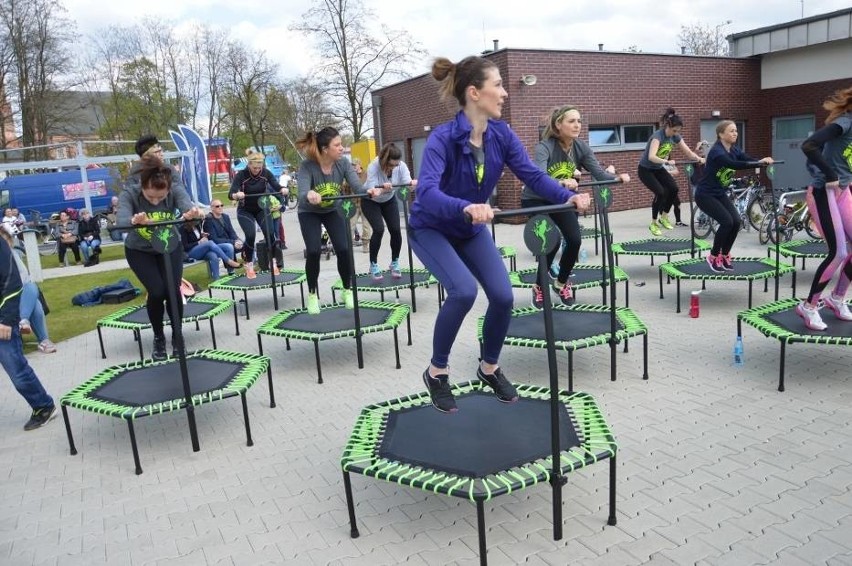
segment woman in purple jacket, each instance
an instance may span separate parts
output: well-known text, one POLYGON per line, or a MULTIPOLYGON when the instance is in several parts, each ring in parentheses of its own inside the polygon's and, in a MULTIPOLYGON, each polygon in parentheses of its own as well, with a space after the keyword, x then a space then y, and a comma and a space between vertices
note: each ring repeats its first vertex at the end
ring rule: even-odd
POLYGON ((485 224, 491 221, 494 213, 488 202, 505 166, 536 193, 551 203, 572 202, 581 212, 589 206, 589 196, 566 190, 531 161, 523 145, 507 124, 498 120, 507 95, 498 69, 494 62, 472 55, 455 64, 445 58, 436 58, 431 75, 441 82, 440 91, 443 99, 455 98, 462 108, 452 120, 435 128, 427 141, 422 160, 419 181, 410 217, 410 245, 425 266, 447 290, 447 296, 434 325, 432 359, 423 376, 434 406, 441 412, 455 412, 457 408, 448 379, 448 360, 450 351, 465 317, 476 299, 477 283, 481 284, 489 302, 484 323, 482 357, 477 373, 478 378, 494 390, 499 400, 506 403, 518 400, 517 392, 498 366, 498 358, 509 326, 513 295, 506 268, 485 224))

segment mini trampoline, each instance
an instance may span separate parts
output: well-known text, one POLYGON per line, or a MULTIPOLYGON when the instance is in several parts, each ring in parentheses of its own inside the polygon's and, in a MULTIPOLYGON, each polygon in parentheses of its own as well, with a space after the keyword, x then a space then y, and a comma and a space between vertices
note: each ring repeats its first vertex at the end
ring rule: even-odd
POLYGON ((515 248, 511 246, 498 246, 497 249, 503 259, 507 259, 509 262, 509 267, 512 272, 517 269, 516 259, 517 253, 515 248))
MULTIPOLYGON (((102 329, 104 327, 132 330, 139 347, 140 360, 144 360, 144 354, 141 337, 141 330, 152 328, 145 304, 126 307, 98 320, 97 325, 98 337, 102 355, 102 360, 106 358, 102 329)), ((194 322, 198 331, 200 321, 209 319, 213 350, 217 347, 214 323, 213 318, 231 308, 234 314, 235 329, 236 335, 239 335, 239 324, 234 300, 195 296, 185 304, 182 321, 186 323, 194 322)))
MULTIPOLYGON (((182 383, 178 378, 180 357, 161 362, 143 361, 107 368, 63 396, 60 401, 71 453, 77 454, 68 415, 68 407, 123 419, 127 422, 135 467, 137 475, 142 473, 134 427, 135 420, 142 417, 183 410, 187 404, 182 383)), ((248 446, 253 446, 245 393, 265 370, 268 378, 271 406, 275 406, 269 357, 251 354, 211 350, 200 350, 186 355, 185 361, 188 372, 192 406, 196 406, 236 396, 241 397, 248 446)))
MULTIPOLYGON (((380 300, 385 301, 385 293, 394 292, 398 300, 400 290, 409 289, 412 297, 412 304, 415 304, 414 295, 416 288, 428 288, 433 285, 438 287, 438 281, 426 269, 418 269, 402 268, 402 277, 397 279, 392 277, 389 272, 385 272, 382 280, 374 280, 368 272, 355 275, 357 289, 359 293, 368 292, 380 294, 380 300)), ((332 301, 336 303, 336 293, 344 289, 342 280, 337 279, 332 286, 332 301)), ((441 298, 439 293, 439 306, 441 298)))
POLYGON ((795 297, 796 274, 795 267, 791 265, 779 262, 771 258, 748 257, 738 258, 733 261, 734 271, 719 273, 711 271, 705 259, 700 258, 683 260, 663 264, 659 267, 660 299, 664 299, 663 290, 663 273, 676 281, 676 313, 681 313, 681 279, 702 280, 702 288, 707 280, 720 281, 748 281, 748 308, 752 307, 753 284, 754 280, 765 280, 764 292, 768 291, 768 279, 774 277, 776 281, 776 300, 777 298, 777 281, 781 275, 792 273, 792 293, 795 297))
POLYGON ((452 386, 460 411, 449 416, 433 409, 428 393, 424 392, 368 406, 361 411, 341 459, 352 538, 358 537, 350 473, 355 473, 429 492, 470 500, 476 505, 480 563, 487 564, 484 503, 496 497, 546 483, 562 486, 566 479, 564 475, 603 460, 610 459, 608 524, 615 525, 615 484, 617 444, 593 397, 584 393, 558 392, 558 469, 554 464, 552 440, 554 435, 550 433, 552 392, 549 388, 518 385, 519 402, 502 405, 476 381, 452 386))
MULTIPOLYGON (((601 287, 603 295, 603 303, 607 303, 607 287, 610 283, 608 275, 605 277, 601 265, 575 264, 570 277, 571 287, 573 291, 590 288, 601 287)), ((510 282, 514 288, 532 288, 536 281, 537 268, 528 268, 517 271, 513 271, 509 273, 510 282)), ((613 272, 615 282, 624 282, 625 298, 625 306, 629 306, 629 298, 628 277, 625 271, 616 265, 613 272)))
MULTIPOLYGON (((236 300, 235 293, 242 292, 246 313, 246 320, 250 319, 250 314, 248 300, 248 292, 264 289, 271 289, 273 285, 273 275, 269 271, 257 272, 257 278, 250 279, 243 274, 234 274, 223 277, 211 283, 207 289, 211 297, 214 289, 230 291, 232 300, 236 300)), ((301 299, 301 306, 305 307, 304 284, 306 280, 305 270, 293 268, 280 268, 280 274, 274 277, 274 287, 280 288, 281 296, 284 297, 284 286, 299 284, 301 299)), ((273 297, 276 311, 278 307, 277 296, 273 291, 273 297)))
MULTIPOLYGON (((797 259, 801 258, 801 269, 805 270, 805 262, 806 258, 825 259, 828 255, 828 248, 824 239, 809 239, 805 240, 794 240, 783 242, 778 245, 778 254, 787 258, 792 258, 794 266, 797 259)), ((767 248, 767 257, 771 257, 772 253, 775 249, 775 245, 767 248)))
POLYGON ((651 256, 651 265, 654 265, 654 256, 665 256, 668 263, 672 256, 688 254, 693 255, 697 253, 700 259, 701 253, 710 250, 710 246, 706 241, 697 239, 693 241, 689 238, 647 238, 643 239, 617 243, 613 243, 611 248, 615 257, 615 265, 618 265, 619 255, 651 256))
POLYGON ((800 303, 800 299, 790 298, 763 305, 740 312, 737 316, 737 334, 742 337, 742 323, 752 326, 764 336, 778 339, 780 343, 780 357, 778 391, 784 391, 786 345, 795 343, 818 344, 842 346, 852 345, 852 323, 836 319, 832 313, 823 317, 823 322, 829 327, 824 331, 812 331, 805 326, 803 321, 795 312, 795 307, 800 303))
POLYGON ((367 301, 358 303, 357 309, 348 311, 342 303, 322 305, 319 315, 310 315, 306 309, 296 309, 283 311, 274 315, 257 329, 259 353, 263 353, 262 339, 264 335, 285 338, 287 350, 290 350, 290 339, 312 341, 314 346, 318 376, 318 383, 323 383, 319 342, 342 338, 355 338, 358 343, 359 359, 359 367, 364 367, 360 347, 360 338, 364 334, 393 330, 397 370, 401 368, 397 328, 405 321, 407 325, 408 335, 408 345, 411 345, 410 307, 406 305, 367 301), (355 315, 358 319, 353 323, 355 315))

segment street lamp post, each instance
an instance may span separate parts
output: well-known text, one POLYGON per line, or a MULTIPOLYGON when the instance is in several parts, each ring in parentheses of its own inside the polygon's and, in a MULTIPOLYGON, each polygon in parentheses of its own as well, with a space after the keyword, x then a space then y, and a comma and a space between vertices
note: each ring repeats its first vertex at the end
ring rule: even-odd
POLYGON ((728 20, 715 26, 715 43, 714 48, 715 52, 714 55, 720 55, 720 32, 721 28, 731 24, 733 20, 728 20))

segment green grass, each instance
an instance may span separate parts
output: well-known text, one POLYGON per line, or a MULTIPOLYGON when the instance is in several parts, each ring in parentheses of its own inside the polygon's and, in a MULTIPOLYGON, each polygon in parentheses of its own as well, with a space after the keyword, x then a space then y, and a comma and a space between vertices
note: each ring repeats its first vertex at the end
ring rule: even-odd
MULTIPOLYGON (((131 305, 144 303, 145 297, 144 289, 130 269, 128 267, 118 270, 87 273, 77 276, 46 279, 40 285, 50 310, 46 320, 51 340, 57 343, 95 329, 99 319, 119 309, 131 305), (132 301, 118 305, 112 304, 81 307, 72 305, 71 299, 74 295, 93 288, 114 283, 123 278, 128 279, 136 287, 141 289, 142 294, 132 301)), ((206 290, 210 280, 206 267, 203 261, 184 266, 184 278, 206 290)), ((104 246, 102 256, 103 260, 124 258, 124 249, 123 245, 104 246)), ((25 339, 25 352, 35 351, 38 343, 31 337, 25 339)), ((46 266, 52 265, 48 261, 46 266)))

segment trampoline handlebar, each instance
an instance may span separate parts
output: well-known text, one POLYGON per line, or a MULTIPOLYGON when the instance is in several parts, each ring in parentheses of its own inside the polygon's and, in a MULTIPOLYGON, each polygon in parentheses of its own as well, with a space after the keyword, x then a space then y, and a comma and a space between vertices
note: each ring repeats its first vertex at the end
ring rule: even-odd
MULTIPOLYGON (((783 164, 786 162, 783 160, 774 160, 772 164, 762 163, 757 161, 753 162, 748 162, 747 168, 758 167, 766 167, 770 165, 783 164)), ((701 162, 692 160, 688 161, 684 161, 678 161, 677 164, 680 165, 695 165, 701 162)))
MULTIPOLYGON (((525 215, 532 215, 542 213, 560 212, 577 209, 573 203, 564 203, 562 204, 547 205, 534 207, 506 210, 497 210, 494 214, 494 218, 502 218, 525 215)), ((470 218, 467 214, 468 222, 470 218)))
POLYGON ((133 225, 117 225, 111 228, 112 230, 121 231, 131 231, 143 228, 152 228, 179 225, 189 222, 200 221, 204 219, 203 216, 202 218, 190 219, 189 220, 181 218, 172 220, 159 221, 133 225))

